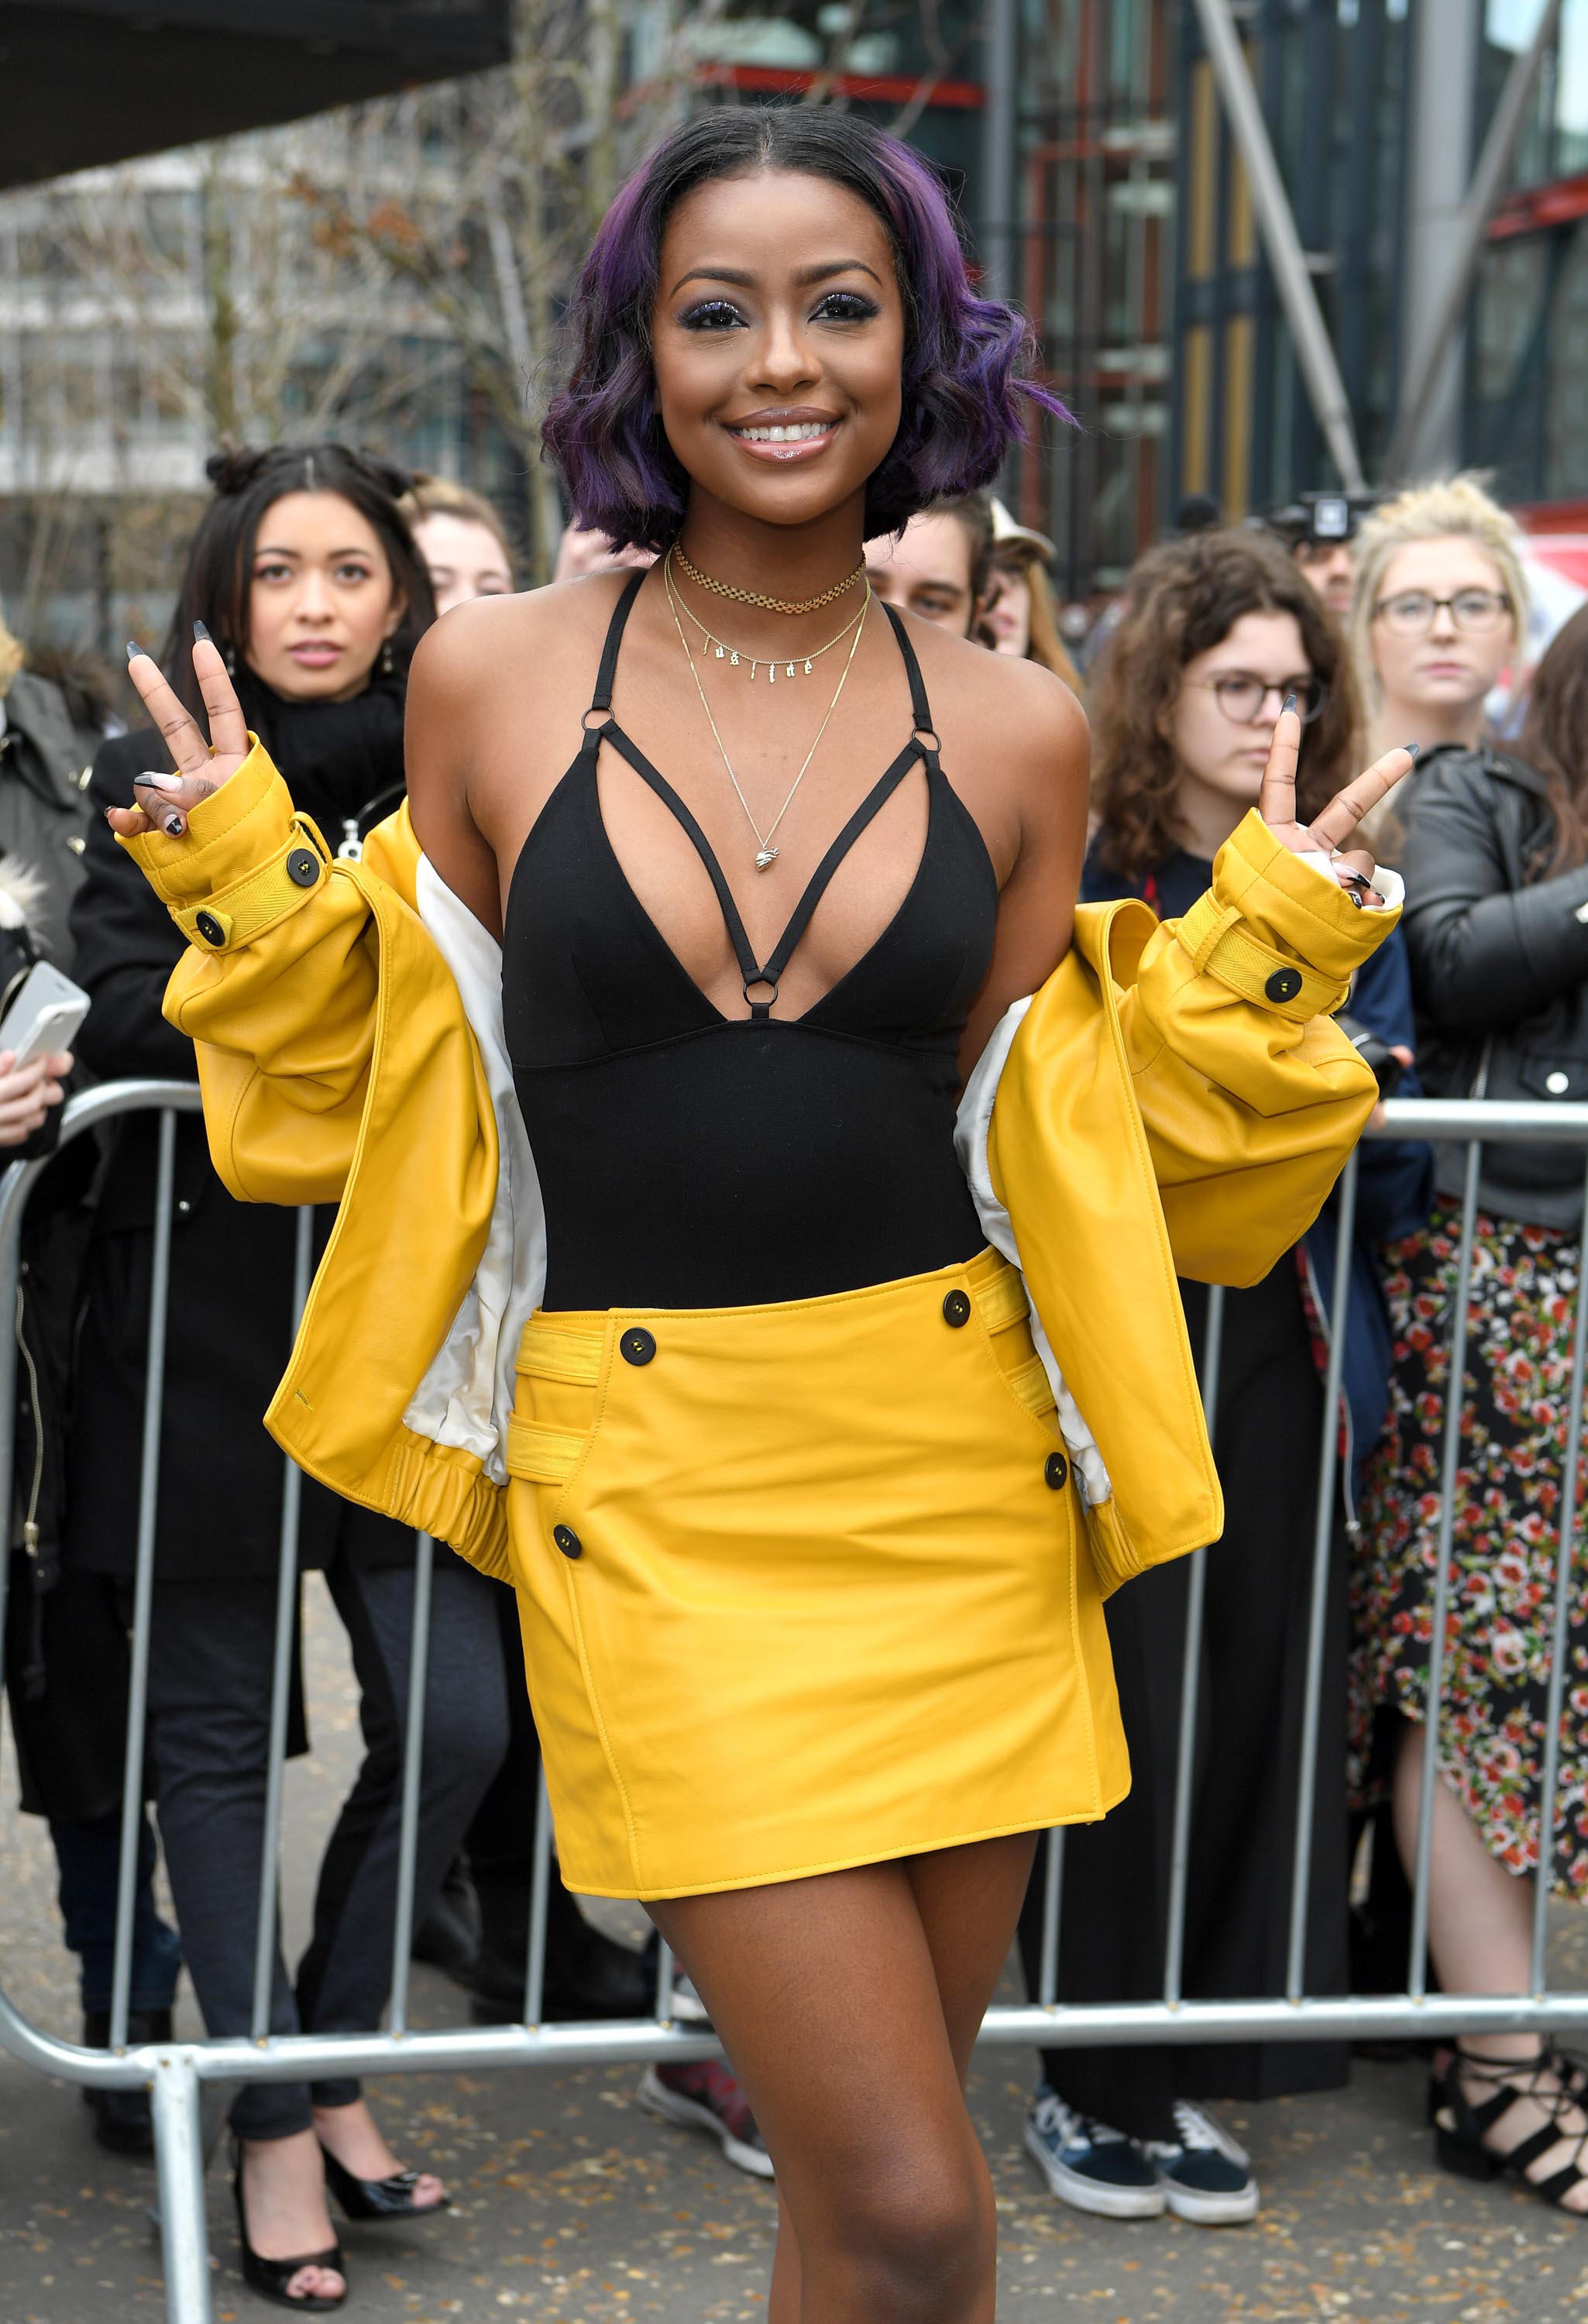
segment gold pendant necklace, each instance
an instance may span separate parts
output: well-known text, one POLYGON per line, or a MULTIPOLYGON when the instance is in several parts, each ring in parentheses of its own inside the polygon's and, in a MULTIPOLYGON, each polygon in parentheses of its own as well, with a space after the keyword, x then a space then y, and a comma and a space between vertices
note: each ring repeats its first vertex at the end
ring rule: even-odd
MULTIPOLYGON (((716 636, 679 596, 676 600, 688 622, 698 631, 704 644, 715 649, 715 659, 726 661, 731 668, 748 665, 752 681, 762 666, 767 667, 769 686, 774 684, 780 666, 786 678, 793 678, 802 667, 804 676, 812 674, 813 662, 840 644, 864 616, 870 589, 860 608, 834 637, 807 655, 797 655, 792 659, 751 655, 716 636)), ((676 552, 669 547, 663 567, 669 570, 676 552)))
POLYGON ((663 560, 662 577, 680 642, 706 716, 732 786, 759 845, 753 862, 758 872, 767 871, 780 854, 773 838, 789 810, 837 707, 863 631, 863 619, 871 600, 869 583, 841 675, 824 718, 777 816, 763 833, 757 822, 734 770, 714 717, 680 616, 680 604, 671 577, 669 561, 663 560))
POLYGON ((778 613, 797 615, 817 610, 835 600, 864 579, 866 570, 863 557, 854 569, 843 579, 818 595, 802 600, 789 600, 757 592, 745 590, 709 576, 695 565, 679 543, 674 543, 670 554, 675 555, 681 568, 697 586, 721 597, 778 613))

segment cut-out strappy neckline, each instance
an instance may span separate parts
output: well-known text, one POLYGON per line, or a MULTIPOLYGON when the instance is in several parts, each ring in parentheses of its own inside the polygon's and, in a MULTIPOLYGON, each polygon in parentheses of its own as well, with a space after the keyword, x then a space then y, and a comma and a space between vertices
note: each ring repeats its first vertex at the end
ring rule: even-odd
POLYGON ((911 696, 912 735, 839 832, 809 877, 788 922, 764 963, 757 961, 730 885, 706 835, 686 803, 612 714, 611 698, 622 635, 644 575, 641 570, 624 586, 608 625, 596 688, 584 719, 585 742, 570 777, 586 765, 593 784, 601 743, 609 742, 672 814, 692 844, 713 885, 741 973, 749 1016, 736 1019, 719 1009, 688 970, 632 888, 611 840, 596 798, 596 820, 618 875, 651 929, 699 999, 723 1024, 803 1023, 824 1007, 884 944, 918 889, 930 841, 937 784, 942 779, 937 742, 917 657, 893 607, 883 605, 900 650, 911 696), (851 966, 799 1017, 771 1019, 780 981, 833 877, 846 855, 919 759, 927 772, 928 787, 928 835, 909 889, 895 913, 851 966), (752 1001, 751 991, 760 989, 769 997, 752 1001))

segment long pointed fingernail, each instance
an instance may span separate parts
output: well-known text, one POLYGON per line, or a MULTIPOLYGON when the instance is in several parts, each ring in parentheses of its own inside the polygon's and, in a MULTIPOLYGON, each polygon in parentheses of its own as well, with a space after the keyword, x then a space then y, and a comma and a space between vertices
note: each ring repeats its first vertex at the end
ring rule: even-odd
POLYGON ((196 641, 211 642, 210 633, 203 621, 196 619, 193 623, 193 633, 196 641))
POLYGON ((138 657, 143 650, 137 642, 129 641, 126 644, 126 652, 129 661, 138 657))
POLYGON ((162 791, 175 791, 180 789, 182 779, 175 774, 154 771, 138 773, 133 779, 134 786, 145 784, 162 791))
POLYGON ((1297 698, 1295 694, 1292 692, 1286 695, 1282 707, 1285 714, 1295 711, 1297 698))
POLYGON ((1419 753, 1421 746, 1417 742, 1410 742, 1403 747, 1408 755, 1415 760, 1419 753))

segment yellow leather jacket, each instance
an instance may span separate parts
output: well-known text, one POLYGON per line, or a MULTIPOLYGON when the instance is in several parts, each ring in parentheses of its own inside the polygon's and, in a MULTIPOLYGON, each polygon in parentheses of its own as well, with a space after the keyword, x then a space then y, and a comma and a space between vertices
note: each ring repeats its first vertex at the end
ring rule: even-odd
MULTIPOLYGON (((358 862, 335 860, 260 746, 191 817, 189 835, 125 841, 190 942, 165 995, 166 1018, 195 1041, 213 1162, 238 1200, 341 1204, 288 1368, 265 1421, 304 1471, 346 1497, 433 1534, 486 1572, 507 1579, 506 1438, 519 1336, 544 1282, 545 1217, 502 1037, 500 950, 421 854, 404 807, 373 832, 358 862)), ((1318 869, 1284 850, 1253 812, 1220 851, 1209 891, 1183 920, 1161 924, 1136 900, 1078 908, 1072 951, 1037 993, 1008 1011, 965 1090, 957 1146, 989 1239, 1021 1267, 1086 1507, 1093 1551, 1103 1589, 1219 1536, 1223 1514, 1175 1276, 1241 1286, 1259 1280, 1310 1225, 1375 1102, 1373 1076, 1331 1019, 1357 967, 1395 925, 1396 908, 1362 912, 1318 869)))

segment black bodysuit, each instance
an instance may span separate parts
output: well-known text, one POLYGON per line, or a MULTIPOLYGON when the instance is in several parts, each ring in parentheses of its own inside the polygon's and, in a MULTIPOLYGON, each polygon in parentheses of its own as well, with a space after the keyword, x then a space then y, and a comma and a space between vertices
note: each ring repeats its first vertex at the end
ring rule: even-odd
MULTIPOLYGON (((586 728, 583 748, 535 821, 512 880, 503 942, 505 1038, 546 1206, 549 1251, 546 1309, 751 1305, 822 1296, 945 1267, 973 1257, 985 1242, 953 1146, 959 1037, 992 959, 998 881, 977 826, 941 770, 919 666, 899 617, 886 607, 905 663, 916 730, 819 863, 769 961, 758 964, 716 856, 687 806, 614 719, 586 728), (606 835, 596 778, 601 744, 616 749, 683 825, 711 877, 745 982, 749 1014, 725 1019, 689 976, 631 889, 606 835), (914 880, 897 913, 860 960, 798 1019, 771 1017, 776 986, 844 854, 919 761, 928 786, 928 837, 914 880)), ((608 713, 622 633, 644 575, 637 573, 619 598, 606 637, 590 714, 608 713)))

